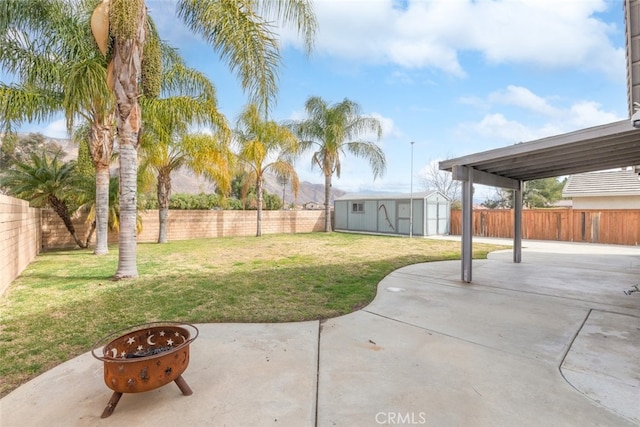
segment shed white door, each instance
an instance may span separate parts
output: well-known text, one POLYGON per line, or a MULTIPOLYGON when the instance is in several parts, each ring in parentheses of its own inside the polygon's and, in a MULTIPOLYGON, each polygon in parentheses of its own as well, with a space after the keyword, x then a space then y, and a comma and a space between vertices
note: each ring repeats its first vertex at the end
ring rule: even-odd
POLYGON ((448 230, 449 218, 449 204, 446 202, 438 204, 438 225, 437 234, 440 235, 446 234, 450 231, 448 230))
POLYGON ((437 201, 429 201, 427 204, 427 231, 426 235, 433 235, 438 234, 438 205, 437 201))

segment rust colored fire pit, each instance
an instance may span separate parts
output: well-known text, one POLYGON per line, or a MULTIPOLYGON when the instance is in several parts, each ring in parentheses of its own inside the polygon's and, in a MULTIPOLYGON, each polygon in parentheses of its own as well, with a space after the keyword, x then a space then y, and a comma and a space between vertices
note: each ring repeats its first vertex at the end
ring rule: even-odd
POLYGON ((195 326, 190 324, 174 322, 155 322, 136 326, 110 334, 93 345, 92 351, 93 357, 104 362, 104 380, 107 386, 115 391, 102 414, 101 418, 105 418, 111 415, 123 393, 135 393, 149 391, 174 381, 184 395, 191 395, 192 391, 181 375, 187 368, 189 361, 189 345, 197 338, 199 331, 195 326), (96 354, 96 349, 106 343, 102 348, 102 356, 96 354), (190 330, 194 332, 192 337, 190 330))

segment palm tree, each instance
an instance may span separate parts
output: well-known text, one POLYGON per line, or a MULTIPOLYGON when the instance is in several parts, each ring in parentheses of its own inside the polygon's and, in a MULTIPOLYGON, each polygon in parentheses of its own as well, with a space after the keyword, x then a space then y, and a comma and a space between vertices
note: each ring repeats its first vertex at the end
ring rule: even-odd
MULTIPOLYGON (((116 122, 119 151, 120 206, 119 255, 118 267, 114 276, 115 279, 138 277, 136 258, 137 177, 138 169, 137 151, 142 118, 139 100, 141 95, 138 83, 142 70, 143 48, 150 25, 147 19, 147 12, 144 0, 115 0, 111 1, 103 0, 94 10, 91 20, 91 30, 102 55, 112 54, 107 70, 107 81, 115 96, 116 104, 116 122), (112 37, 112 46, 108 44, 112 37)), ((159 76, 160 70, 156 70, 156 76, 150 76, 149 80, 159 76)))
POLYGON ((237 122, 236 139, 239 146, 238 157, 239 162, 247 169, 249 175, 255 182, 257 201, 257 229, 256 236, 261 236, 261 224, 263 193, 263 183, 264 175, 267 171, 272 170, 277 175, 291 180, 293 192, 297 194, 299 181, 293 165, 293 159, 297 154, 299 146, 297 137, 285 126, 280 125, 276 122, 263 119, 258 107, 254 104, 249 104, 240 115, 237 122))
POLYGON ((204 74, 187 66, 175 50, 163 44, 161 91, 162 99, 142 97, 143 123, 144 130, 141 139, 141 150, 144 163, 156 172, 156 179, 159 214, 159 232, 158 243, 167 243, 166 227, 171 189, 171 173, 178 168, 186 167, 213 180, 223 193, 228 192, 230 187, 230 170, 233 158, 229 146, 231 132, 224 116, 218 112, 214 86, 204 74), (200 126, 208 126, 216 132, 214 136, 189 132, 190 126, 200 126))
POLYGON ((113 149, 113 97, 107 87, 105 77, 106 61, 95 48, 94 42, 90 37, 88 12, 95 2, 91 0, 31 0, 27 3, 21 0, 5 0, 0 3, 0 66, 16 77, 17 83, 11 85, 0 83, 0 120, 5 131, 9 131, 24 121, 44 121, 52 119, 57 112, 64 112, 68 130, 72 129, 78 116, 88 124, 90 130, 88 136, 91 157, 95 168, 96 204, 96 243, 94 254, 108 253, 107 238, 107 224, 109 165, 113 149))
POLYGON ((218 113, 214 102, 201 98, 194 98, 182 96, 144 102, 143 106, 145 126, 141 141, 141 152, 149 167, 156 171, 158 205, 159 211, 159 232, 158 243, 167 243, 166 227, 171 189, 171 173, 182 167, 186 167, 213 180, 224 194, 230 190, 230 172, 233 159, 229 146, 230 134, 224 118, 218 113), (215 135, 200 133, 190 133, 187 128, 193 124, 207 124, 216 126, 219 130, 215 135))
MULTIPOLYGON (((294 25, 298 31, 305 35, 305 44, 310 50, 315 32, 316 23, 309 0, 250 0, 241 2, 230 0, 178 0, 177 13, 194 32, 201 35, 240 77, 242 86, 267 112, 276 92, 277 68, 281 63, 278 45, 272 22, 294 25)), ((113 81, 117 107, 116 119, 120 149, 121 223, 119 239, 119 262, 115 278, 137 277, 135 232, 134 225, 136 202, 135 179, 137 168, 136 156, 141 119, 137 81, 141 74, 144 44, 147 31, 146 6, 144 0, 103 0, 94 13, 98 43, 104 51, 108 51, 108 42, 112 40, 111 52, 114 59, 107 80, 113 81)))
POLYGON ((27 200, 35 207, 51 207, 62 220, 77 245, 82 248, 87 248, 91 237, 92 231, 88 235, 86 242, 82 242, 78 236, 71 219, 71 214, 74 205, 78 204, 80 199, 78 197, 82 190, 82 183, 75 171, 76 161, 65 162, 61 161, 61 151, 53 156, 49 156, 42 152, 31 154, 29 161, 17 161, 12 168, 4 172, 0 182, 0 186, 8 190, 8 194, 27 200))
POLYGON ((359 104, 345 98, 342 102, 330 106, 321 97, 310 97, 305 104, 307 119, 289 124, 291 128, 301 139, 301 152, 314 149, 312 157, 312 167, 317 165, 325 176, 325 232, 331 232, 330 204, 332 177, 334 172, 339 179, 341 168, 341 157, 346 151, 356 156, 368 160, 375 178, 384 174, 386 167, 386 161, 383 151, 375 142, 357 139, 361 136, 370 133, 375 134, 378 141, 382 134, 382 126, 376 118, 361 115, 359 104))

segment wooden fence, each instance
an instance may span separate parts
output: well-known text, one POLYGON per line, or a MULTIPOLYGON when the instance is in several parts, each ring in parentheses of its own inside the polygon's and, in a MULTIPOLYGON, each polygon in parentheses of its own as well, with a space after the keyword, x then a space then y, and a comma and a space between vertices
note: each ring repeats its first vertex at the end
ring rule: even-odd
MULTIPOLYGON (((522 222, 522 237, 525 239, 599 243, 606 244, 638 245, 640 241, 640 210, 635 209, 619 210, 589 210, 567 209, 532 209, 523 211, 522 222)), ((473 214, 473 236, 513 238, 513 210, 475 210, 473 214)), ((451 215, 451 234, 461 235, 461 210, 452 210, 451 215)))

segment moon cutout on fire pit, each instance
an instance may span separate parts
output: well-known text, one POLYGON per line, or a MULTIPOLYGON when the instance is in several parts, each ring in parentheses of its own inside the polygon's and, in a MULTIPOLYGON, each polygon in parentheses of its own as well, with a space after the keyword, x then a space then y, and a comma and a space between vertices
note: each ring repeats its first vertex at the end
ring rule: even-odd
POLYGON ((147 339, 147 343, 150 345, 155 345, 156 343, 152 341, 152 339, 154 335, 155 334, 151 334, 147 339))

